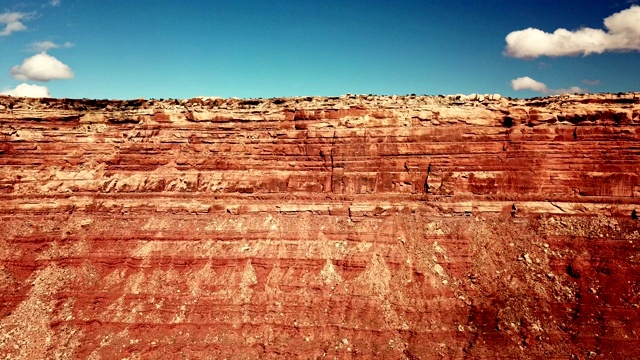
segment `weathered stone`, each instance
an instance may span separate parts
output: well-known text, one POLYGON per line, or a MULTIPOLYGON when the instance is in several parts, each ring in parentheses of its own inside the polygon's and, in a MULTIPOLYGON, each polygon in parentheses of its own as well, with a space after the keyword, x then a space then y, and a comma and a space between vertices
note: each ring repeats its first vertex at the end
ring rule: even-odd
POLYGON ((442 358, 583 358, 596 353, 601 358, 639 358, 640 299, 638 289, 640 178, 638 151, 640 140, 639 94, 595 95, 513 100, 490 94, 489 101, 461 104, 462 96, 425 97, 351 96, 324 98, 142 100, 47 100, 0 97, 0 238, 0 357, 14 359, 83 358, 442 358))

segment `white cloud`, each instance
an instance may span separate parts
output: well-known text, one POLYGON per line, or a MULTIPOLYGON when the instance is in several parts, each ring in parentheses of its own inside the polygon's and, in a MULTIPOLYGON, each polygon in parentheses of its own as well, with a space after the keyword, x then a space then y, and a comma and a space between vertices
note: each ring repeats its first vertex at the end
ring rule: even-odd
POLYGON ((505 38, 507 45, 504 51, 507 55, 518 58, 536 58, 542 56, 566 56, 587 55, 595 53, 599 54, 609 51, 640 51, 640 6, 632 5, 631 7, 607 17, 604 21, 605 30, 585 27, 577 30, 571 31, 561 28, 550 33, 534 28, 530 28, 509 33, 505 38))
POLYGON ((63 48, 69 48, 74 46, 75 45, 71 42, 66 42, 61 45, 55 43, 50 41, 43 41, 39 42, 35 42, 31 44, 30 43, 29 49, 30 51, 41 52, 45 52, 52 49, 63 48))
POLYGON ((529 77, 521 77, 511 81, 511 85, 513 89, 517 91, 522 90, 532 90, 537 92, 546 93, 548 92, 548 88, 545 84, 537 81, 529 77))
POLYGON ((44 52, 42 52, 29 58, 25 59, 22 65, 14 66, 10 71, 11 76, 19 80, 25 81, 32 80, 46 82, 50 80, 74 78, 74 74, 68 66, 52 56, 44 52))
POLYGON ((587 89, 576 86, 571 86, 571 87, 564 89, 565 88, 560 89, 550 90, 550 93, 555 95, 568 93, 570 94, 579 93, 577 94, 587 93, 588 91, 587 89))
POLYGON ((530 90, 544 94, 549 95, 569 93, 584 93, 588 90, 575 86, 573 86, 566 89, 550 89, 543 83, 535 80, 529 77, 520 77, 511 81, 511 86, 514 90, 518 91, 523 90, 530 90))
POLYGON ((44 86, 34 85, 23 83, 19 85, 14 89, 1 92, 0 91, 0 95, 9 95, 15 97, 25 97, 46 98, 50 97, 50 94, 48 88, 44 86))
POLYGON ((61 2, 61 0, 50 0, 41 5, 42 8, 51 7, 56 7, 60 6, 61 2))
POLYGON ((0 24, 4 24, 4 29, 0 30, 0 37, 7 36, 14 32, 27 30, 27 27, 20 21, 27 18, 28 14, 17 12, 6 12, 1 14, 0 15, 0 24))
POLYGON ((37 52, 45 52, 51 49, 57 48, 60 46, 50 41, 43 41, 41 42, 35 42, 30 45, 30 49, 37 52))

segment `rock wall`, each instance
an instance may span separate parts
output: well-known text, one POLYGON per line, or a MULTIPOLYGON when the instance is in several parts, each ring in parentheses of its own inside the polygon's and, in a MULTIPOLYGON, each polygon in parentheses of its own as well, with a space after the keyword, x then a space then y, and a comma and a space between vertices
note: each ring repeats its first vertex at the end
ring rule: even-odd
POLYGON ((640 352, 640 93, 568 96, 521 100, 494 97, 344 96, 337 98, 138 100, 128 101, 0 98, 0 358, 21 359, 51 358, 134 359, 220 358, 362 358, 415 359, 454 358, 639 358, 640 352))

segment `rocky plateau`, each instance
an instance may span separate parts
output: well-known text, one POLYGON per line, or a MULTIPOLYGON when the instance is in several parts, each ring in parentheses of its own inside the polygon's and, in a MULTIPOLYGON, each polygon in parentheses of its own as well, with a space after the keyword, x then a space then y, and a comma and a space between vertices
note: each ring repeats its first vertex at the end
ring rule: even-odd
POLYGON ((516 358, 577 359, 640 359, 640 93, 568 95, 530 99, 513 99, 496 96, 355 96, 258 99, 116 100, 31 99, 0 97, 0 359, 267 359, 271 358, 330 359, 493 359, 516 358))

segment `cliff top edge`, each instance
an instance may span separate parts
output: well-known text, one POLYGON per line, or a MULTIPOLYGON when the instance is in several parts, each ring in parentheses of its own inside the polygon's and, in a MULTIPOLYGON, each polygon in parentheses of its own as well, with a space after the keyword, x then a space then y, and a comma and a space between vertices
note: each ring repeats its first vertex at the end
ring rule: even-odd
POLYGON ((229 98, 201 96, 188 99, 145 99, 141 98, 124 100, 108 99, 29 98, 6 96, 0 96, 0 111, 17 108, 44 109, 87 110, 111 110, 150 109, 172 107, 186 107, 215 108, 231 105, 235 107, 250 108, 316 108, 345 107, 406 106, 410 107, 424 105, 447 106, 479 106, 483 105, 512 106, 547 106, 551 104, 571 102, 590 104, 606 103, 635 104, 640 104, 640 92, 613 93, 566 94, 531 98, 516 98, 504 97, 498 94, 414 95, 362 95, 348 94, 337 96, 308 96, 261 98, 229 98))

